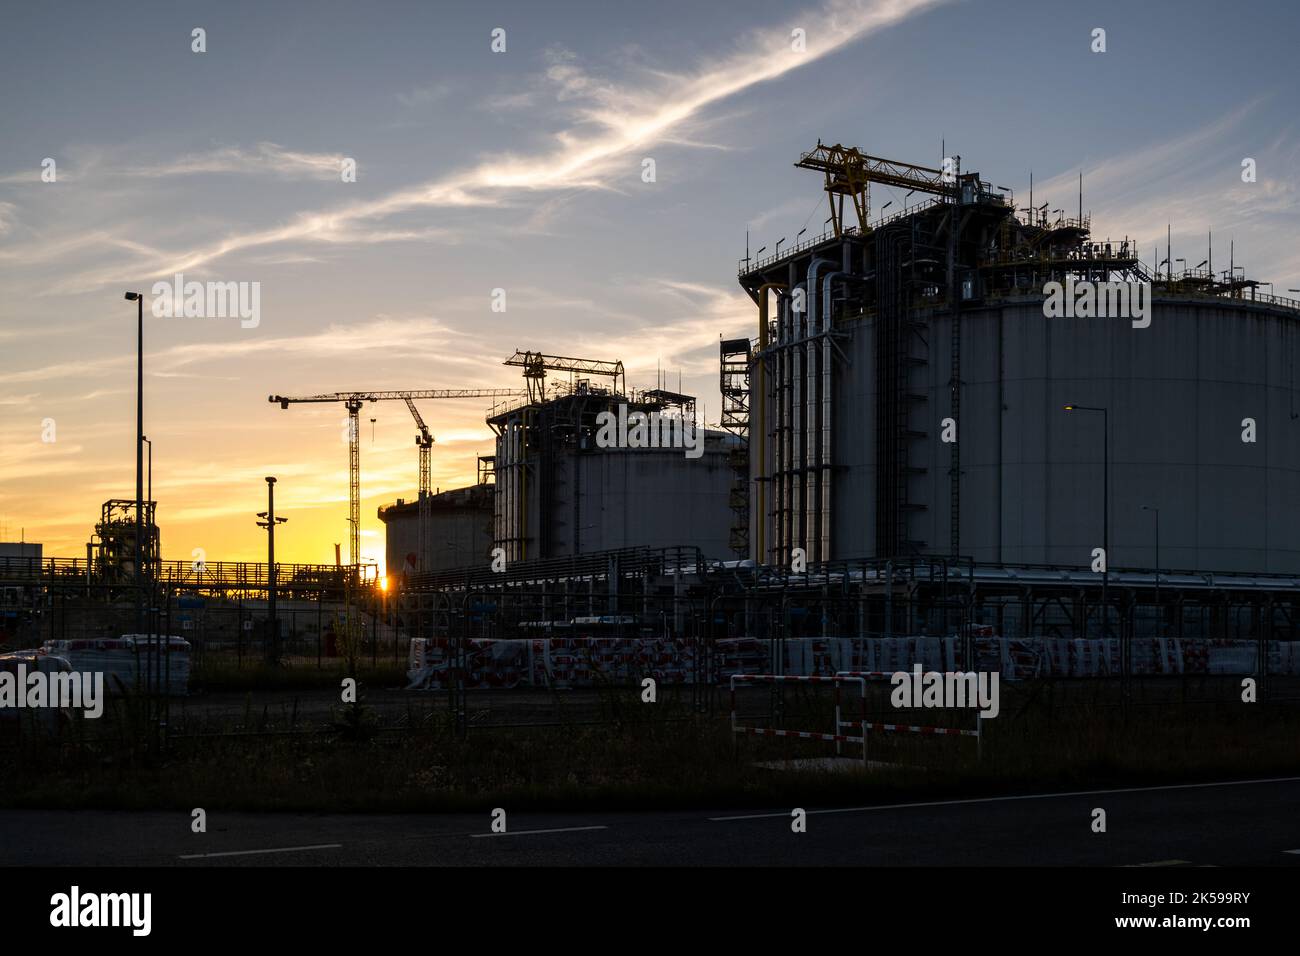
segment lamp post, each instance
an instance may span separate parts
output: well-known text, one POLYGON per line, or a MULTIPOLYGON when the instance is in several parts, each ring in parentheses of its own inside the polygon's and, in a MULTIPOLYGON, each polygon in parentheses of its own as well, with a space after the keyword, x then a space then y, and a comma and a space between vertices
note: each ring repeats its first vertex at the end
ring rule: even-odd
POLYGON ((140 292, 127 292, 124 297, 126 301, 137 301, 137 424, 136 447, 136 496, 135 511, 136 525, 134 562, 136 591, 136 632, 141 633, 143 625, 143 614, 142 591, 144 580, 142 564, 143 512, 143 297, 140 292))
POLYGON ((274 516, 274 486, 277 478, 269 476, 265 479, 268 490, 268 510, 257 515, 262 521, 258 521, 258 526, 268 530, 268 626, 270 630, 270 640, 268 646, 268 661, 274 664, 278 659, 278 622, 276 612, 276 597, 277 587, 274 542, 274 534, 276 526, 287 522, 287 518, 274 516))
POLYGON ((1163 616, 1160 601, 1160 582, 1159 529, 1160 525, 1159 516, 1160 508, 1143 505, 1142 510, 1152 512, 1154 516, 1155 526, 1155 600, 1157 612, 1157 638, 1163 635, 1163 616))
POLYGON ((151 557, 154 553, 152 546, 154 538, 154 530, 156 526, 154 500, 152 494, 152 441, 146 436, 142 436, 141 441, 148 446, 146 470, 147 474, 144 503, 150 518, 149 527, 149 540, 150 546, 148 551, 151 557))
POLYGON ((1100 412, 1103 417, 1103 551, 1104 555, 1102 603, 1103 607, 1103 638, 1107 636, 1109 629, 1108 585, 1109 567, 1111 560, 1109 545, 1109 444, 1108 408, 1085 406, 1071 403, 1064 406, 1065 411, 1079 411, 1100 412))
POLYGON ((147 481, 145 501, 151 505, 153 501, 152 492, 152 441, 146 436, 142 436, 142 441, 148 446, 146 472, 147 470, 147 481))

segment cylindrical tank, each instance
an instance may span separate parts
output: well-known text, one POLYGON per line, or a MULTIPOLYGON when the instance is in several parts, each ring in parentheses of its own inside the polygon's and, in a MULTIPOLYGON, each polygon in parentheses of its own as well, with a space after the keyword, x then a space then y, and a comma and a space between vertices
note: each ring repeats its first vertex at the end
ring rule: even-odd
MULTIPOLYGON (((1146 329, 1120 318, 1047 318, 1039 296, 963 308, 960 315, 960 485, 953 494, 951 445, 943 442, 944 419, 951 415, 951 316, 942 311, 924 317, 908 353, 904 400, 906 426, 886 439, 905 446, 903 499, 883 506, 901 507, 906 539, 914 553, 951 555, 951 508, 960 510, 958 554, 988 563, 1089 566, 1104 540, 1106 424, 1109 428, 1109 567, 1300 573, 1300 398, 1295 374, 1300 312, 1227 298, 1156 296, 1146 329), (1065 410, 1068 403, 1107 411, 1065 410)), ((845 357, 833 369, 832 558, 880 557, 877 544, 878 458, 876 319, 870 314, 836 323, 845 357)))

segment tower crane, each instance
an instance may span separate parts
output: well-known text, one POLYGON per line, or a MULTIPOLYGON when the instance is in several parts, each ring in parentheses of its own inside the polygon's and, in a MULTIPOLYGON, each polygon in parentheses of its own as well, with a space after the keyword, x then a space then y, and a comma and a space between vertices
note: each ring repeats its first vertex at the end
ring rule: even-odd
POLYGON ((417 534, 417 570, 425 570, 426 556, 431 553, 432 543, 430 539, 431 521, 431 449, 434 439, 419 412, 412 398, 408 397, 404 400, 416 423, 419 433, 416 438, 419 458, 418 469, 418 496, 417 503, 418 511, 417 534))
POLYGON ((404 400, 414 415, 421 434, 417 441, 420 450, 421 518, 421 538, 429 534, 426 519, 430 506, 428 501, 429 465, 430 450, 424 443, 426 437, 430 448, 433 440, 413 404, 416 399, 520 398, 519 390, 497 389, 427 389, 423 390, 400 390, 336 392, 305 396, 270 395, 267 400, 287 409, 290 404, 317 403, 343 403, 348 413, 349 483, 348 515, 350 559, 352 564, 360 564, 360 486, 358 413, 365 403, 393 400, 404 400))

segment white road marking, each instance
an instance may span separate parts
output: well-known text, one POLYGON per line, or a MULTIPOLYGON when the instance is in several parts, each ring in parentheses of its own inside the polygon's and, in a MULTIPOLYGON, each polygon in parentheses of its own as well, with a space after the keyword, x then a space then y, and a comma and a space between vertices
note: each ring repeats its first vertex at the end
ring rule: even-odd
MULTIPOLYGON (((808 815, 866 812, 902 809, 982 804, 1002 802, 1130 793, 1184 790, 1277 783, 1289 783, 1300 782, 1300 777, 1287 777, 1224 782, 1111 789, 965 799, 844 808, 836 808, 806 811, 808 815)), ((771 813, 714 817, 707 818, 711 822, 719 822, 760 819, 789 818, 789 811, 771 813)))
POLYGON ((1290 850, 1282 851, 1287 854, 1300 855, 1300 849, 1294 849, 1290 850))
POLYGON ((341 848, 342 844, 334 843, 332 844, 324 844, 293 847, 207 853, 184 855, 177 857, 182 860, 193 859, 253 855, 314 850, 333 848, 341 848))
POLYGON ((498 833, 474 833, 468 835, 473 838, 496 837, 518 835, 538 834, 600 830, 609 829, 603 825, 591 826, 541 829, 518 831, 509 831, 498 833))
POLYGON ((1189 861, 1181 860, 1166 860, 1139 864, 1129 865, 1129 868, 1142 868, 1157 867, 1178 866, 1191 865, 1189 861))

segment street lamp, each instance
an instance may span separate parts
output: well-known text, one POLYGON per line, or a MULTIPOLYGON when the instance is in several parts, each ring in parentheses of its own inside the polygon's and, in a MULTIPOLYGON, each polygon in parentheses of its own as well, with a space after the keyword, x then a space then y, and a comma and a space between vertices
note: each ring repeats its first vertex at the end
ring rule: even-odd
POLYGON ((268 511, 256 514, 262 520, 257 522, 258 526, 268 531, 268 612, 271 640, 268 649, 268 658, 271 663, 278 661, 278 623, 276 613, 276 597, 277 587, 274 542, 274 532, 277 525, 287 522, 287 518, 274 516, 274 486, 277 478, 268 475, 266 479, 268 490, 268 511))
POLYGON ((1104 556, 1103 573, 1103 592, 1102 596, 1103 612, 1103 637, 1107 636, 1109 629, 1108 580, 1111 557, 1108 534, 1109 530, 1109 442, 1108 409, 1104 407, 1085 406, 1071 403, 1064 406, 1065 411, 1077 411, 1100 412, 1103 417, 1103 549, 1104 556))
MULTIPOLYGON (((142 436, 142 442, 148 445, 147 466, 147 484, 145 498, 145 503, 151 519, 150 524, 150 545, 153 541, 153 530, 155 526, 155 509, 153 504, 152 487, 152 442, 146 436, 142 436)), ((150 554, 154 549, 150 547, 150 554)))
POLYGON ((152 441, 146 436, 142 436, 142 441, 148 446, 147 461, 147 484, 145 501, 151 505, 153 501, 152 492, 152 441))
POLYGON ((124 294, 125 301, 137 301, 137 426, 136 449, 136 492, 135 515, 136 521, 135 550, 136 632, 140 633, 143 626, 143 606, 141 597, 143 585, 142 550, 143 524, 143 294, 138 292, 128 292, 124 294))
POLYGON ((1163 628, 1163 616, 1160 604, 1160 582, 1159 578, 1160 570, 1159 543, 1159 508, 1144 505, 1141 510, 1153 512, 1155 523, 1155 599, 1157 611, 1157 620, 1158 626, 1157 637, 1162 636, 1163 628))

